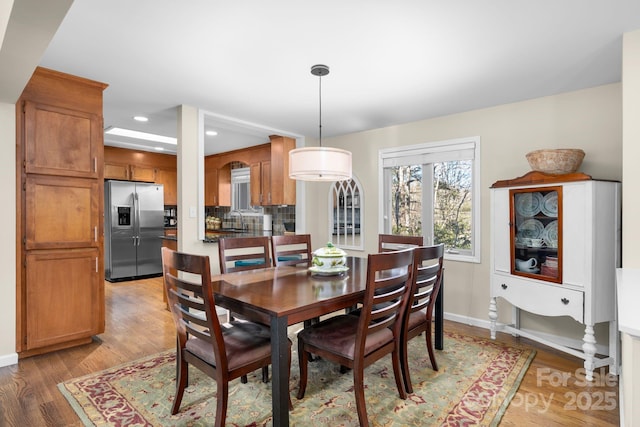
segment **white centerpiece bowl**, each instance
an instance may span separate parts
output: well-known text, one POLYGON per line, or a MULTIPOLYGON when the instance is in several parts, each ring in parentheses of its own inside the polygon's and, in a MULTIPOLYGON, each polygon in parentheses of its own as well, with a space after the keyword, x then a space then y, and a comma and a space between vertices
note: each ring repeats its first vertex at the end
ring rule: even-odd
POLYGON ((313 252, 313 256, 311 264, 311 268, 313 272, 331 274, 331 273, 336 274, 346 271, 346 252, 343 250, 334 246, 330 242, 326 246, 318 249, 313 252))

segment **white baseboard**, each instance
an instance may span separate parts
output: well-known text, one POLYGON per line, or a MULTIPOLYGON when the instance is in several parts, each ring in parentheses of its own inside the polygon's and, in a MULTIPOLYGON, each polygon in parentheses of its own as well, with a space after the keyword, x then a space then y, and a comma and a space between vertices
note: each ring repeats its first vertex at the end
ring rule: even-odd
POLYGON ((18 357, 17 353, 12 353, 4 355, 0 355, 0 367, 4 367, 14 365, 18 363, 18 357))
MULTIPOLYGON (((541 332, 523 328, 522 330, 530 333, 534 333, 544 339, 567 347, 581 350, 583 341, 541 332)), ((445 319, 461 323, 486 329, 490 329, 490 321, 488 320, 473 318, 445 312, 444 317, 445 319)), ((608 345, 596 343, 596 354, 608 354, 608 345)), ((504 324, 502 323, 496 323, 496 331, 502 331, 504 324)))

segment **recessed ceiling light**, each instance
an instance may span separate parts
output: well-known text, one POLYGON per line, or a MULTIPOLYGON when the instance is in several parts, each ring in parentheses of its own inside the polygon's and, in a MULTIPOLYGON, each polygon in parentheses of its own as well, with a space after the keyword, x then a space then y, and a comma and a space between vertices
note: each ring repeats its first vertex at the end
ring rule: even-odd
POLYGON ((134 120, 141 122, 148 122, 149 119, 147 117, 143 116, 133 116, 134 120))
POLYGON ((159 135, 149 133, 114 127, 110 127, 104 132, 107 134, 120 136, 151 141, 177 145, 177 138, 170 137, 159 135))
POLYGON ((153 148, 157 151, 164 151, 164 148, 163 147, 159 147, 157 146, 153 148))
POLYGON ((208 136, 214 136, 218 135, 218 132, 213 130, 208 130, 204 133, 208 136))

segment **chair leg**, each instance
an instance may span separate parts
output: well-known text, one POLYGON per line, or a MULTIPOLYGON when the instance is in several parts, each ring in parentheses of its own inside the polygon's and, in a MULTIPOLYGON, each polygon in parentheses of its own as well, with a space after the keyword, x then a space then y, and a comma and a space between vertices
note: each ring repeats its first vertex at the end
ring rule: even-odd
POLYGON ((264 383, 268 383, 269 379, 269 370, 268 366, 263 366, 262 369, 262 382, 264 383))
POLYGON ((406 386, 403 381, 404 377, 402 373, 400 357, 400 352, 397 346, 396 350, 392 352, 391 356, 392 358, 393 370, 397 388, 399 393, 399 397, 404 400, 407 396, 406 386))
POLYGON ((354 366, 353 373, 354 371, 354 390, 357 410, 359 421, 360 427, 367 427, 369 426, 367 413, 366 408, 366 402, 364 394, 364 374, 362 366, 354 366))
POLYGON ((247 375, 242 375, 241 378, 241 382, 242 384, 246 384, 248 381, 247 375))
POLYGON ((408 360, 408 338, 402 336, 400 347, 400 357, 402 376, 404 384, 404 388, 408 394, 413 393, 413 390, 410 375, 408 360))
MULTIPOLYGON (((314 318, 306 320, 302 323, 304 328, 308 328, 315 324, 317 324, 320 320, 319 316, 314 318)), ((319 360, 319 357, 311 354, 308 357, 309 362, 313 362, 319 360)))
POLYGON ((308 369, 307 370, 308 358, 308 354, 304 347, 303 343, 299 339, 298 344, 299 372, 300 377, 299 382, 299 386, 297 395, 297 399, 303 399, 306 389, 308 369))
POLYGON ((225 423, 228 403, 228 381, 217 381, 217 400, 215 420, 215 427, 224 427, 225 423))
POLYGON ((176 373, 176 393, 170 414, 174 415, 178 413, 186 386, 188 385, 188 364, 184 361, 182 357, 181 350, 177 348, 176 373))
POLYGON ((434 371, 438 371, 438 366, 435 357, 434 353, 434 349, 432 339, 431 323, 430 320, 427 324, 426 335, 426 344, 430 360, 434 371))
MULTIPOLYGON (((287 373, 288 371, 287 378, 287 384, 289 384, 290 376, 290 371, 292 359, 290 348, 289 349, 288 368, 287 373)), ((293 410, 293 406, 290 392, 287 393, 289 404, 289 411, 291 411, 293 410)), ((289 387, 288 390, 289 392, 289 387)))

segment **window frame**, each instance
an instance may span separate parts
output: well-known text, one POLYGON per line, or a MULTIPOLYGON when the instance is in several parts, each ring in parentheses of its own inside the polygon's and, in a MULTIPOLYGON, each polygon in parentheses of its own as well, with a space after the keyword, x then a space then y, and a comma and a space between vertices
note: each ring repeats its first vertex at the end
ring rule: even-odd
MULTIPOLYGON (((378 154, 378 174, 379 206, 378 227, 379 233, 386 233, 390 231, 385 228, 389 226, 390 222, 387 217, 391 204, 391 195, 387 184, 390 179, 384 170, 396 166, 438 163, 457 160, 472 160, 472 218, 471 231, 472 241, 470 254, 464 254, 450 249, 445 252, 445 259, 466 262, 481 263, 481 199, 480 176, 480 136, 461 138, 381 149, 378 154)), ((434 235, 433 228, 433 207, 431 190, 425 193, 422 210, 423 226, 423 233, 426 245, 433 244, 434 235)))
MULTIPOLYGON (((349 181, 353 181, 351 196, 357 191, 358 198, 357 205, 354 201, 352 206, 345 205, 336 207, 334 203, 336 199, 335 195, 335 188, 338 183, 343 183, 343 181, 333 181, 328 192, 328 231, 329 241, 343 249, 364 250, 365 240, 365 216, 363 215, 364 203, 364 195, 363 188, 354 173, 349 181), (359 219, 359 244, 351 244, 341 243, 340 237, 334 238, 334 229, 340 230, 340 224, 335 224, 333 210, 342 208, 346 209, 350 207, 354 209, 353 214, 355 216, 355 209, 357 206, 359 219)), ((344 222, 348 221, 348 215, 345 215, 344 222)), ((344 229, 347 230, 347 225, 345 222, 344 229)))

